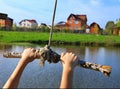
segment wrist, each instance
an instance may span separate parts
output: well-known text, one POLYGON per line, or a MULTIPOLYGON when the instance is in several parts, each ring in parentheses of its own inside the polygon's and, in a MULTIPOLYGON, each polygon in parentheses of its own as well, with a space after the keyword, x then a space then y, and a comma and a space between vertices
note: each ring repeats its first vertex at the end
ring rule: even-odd
POLYGON ((63 69, 70 71, 73 71, 74 69, 75 68, 71 65, 67 65, 67 64, 63 66, 63 69))
POLYGON ((63 71, 70 73, 73 72, 74 69, 70 67, 65 67, 64 66, 63 71))
POLYGON ((25 58, 23 58, 18 62, 23 65, 26 65, 30 62, 27 62, 25 58))

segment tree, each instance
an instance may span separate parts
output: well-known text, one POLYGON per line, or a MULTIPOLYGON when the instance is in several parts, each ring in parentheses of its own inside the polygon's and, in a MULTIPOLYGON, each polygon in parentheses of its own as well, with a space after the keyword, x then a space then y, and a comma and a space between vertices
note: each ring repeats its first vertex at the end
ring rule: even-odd
POLYGON ((115 25, 114 21, 108 21, 105 27, 105 31, 109 34, 112 34, 113 29, 115 25))
POLYGON ((116 24, 116 27, 120 27, 120 19, 119 19, 116 24))
POLYGON ((12 29, 13 31, 17 31, 17 27, 16 23, 14 23, 12 29))

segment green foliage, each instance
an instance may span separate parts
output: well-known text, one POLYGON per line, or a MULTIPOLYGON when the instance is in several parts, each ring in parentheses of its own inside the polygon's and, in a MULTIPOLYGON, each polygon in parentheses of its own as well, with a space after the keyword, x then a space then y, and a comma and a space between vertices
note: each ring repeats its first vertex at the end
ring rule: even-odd
POLYGON ((108 21, 105 27, 105 29, 111 30, 115 25, 113 21, 108 21))
POLYGON ((120 19, 119 19, 116 24, 116 27, 120 27, 120 19))
POLYGON ((13 31, 17 31, 18 27, 17 27, 16 23, 14 23, 12 29, 13 31))
POLYGON ((105 27, 105 31, 110 35, 112 34, 113 30, 113 29, 115 26, 115 25, 114 21, 108 21, 105 27))
MULTIPOLYGON (((53 28, 53 32, 55 32, 55 33, 60 31, 55 28, 53 28)), ((51 30, 51 29, 50 28, 50 30, 51 30)))
POLYGON ((0 25, 0 31, 2 31, 2 27, 0 25))
POLYGON ((62 29, 58 32, 65 33, 73 33, 74 31, 73 30, 62 28, 64 29, 62 29))
POLYGON ((40 26, 41 32, 45 32, 46 28, 45 26, 41 26, 41 28, 40 26))

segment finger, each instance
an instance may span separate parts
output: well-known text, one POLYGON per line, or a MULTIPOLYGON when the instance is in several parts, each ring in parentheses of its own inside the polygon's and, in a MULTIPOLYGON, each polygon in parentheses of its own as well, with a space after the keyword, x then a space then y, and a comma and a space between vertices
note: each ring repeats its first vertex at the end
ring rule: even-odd
POLYGON ((37 54, 35 52, 34 57, 34 58, 38 58, 37 54))
POLYGON ((73 53, 72 52, 68 53, 72 55, 73 53))
POLYGON ((75 55, 75 54, 71 52, 68 54, 72 56, 70 57, 73 57, 74 59, 75 55))
POLYGON ((60 61, 63 63, 64 63, 63 58, 66 53, 62 52, 64 53, 61 53, 60 61))
POLYGON ((61 62, 61 64, 65 64, 66 63, 62 60, 60 60, 61 62))
POLYGON ((62 52, 64 53, 61 53, 61 58, 67 53, 62 52))
POLYGON ((77 65, 79 60, 78 56, 75 56, 74 61, 75 61, 75 65, 77 65))
POLYGON ((74 56, 73 60, 76 61, 77 60, 77 56, 74 56))
POLYGON ((36 49, 32 48, 31 50, 34 52, 36 52, 36 49))

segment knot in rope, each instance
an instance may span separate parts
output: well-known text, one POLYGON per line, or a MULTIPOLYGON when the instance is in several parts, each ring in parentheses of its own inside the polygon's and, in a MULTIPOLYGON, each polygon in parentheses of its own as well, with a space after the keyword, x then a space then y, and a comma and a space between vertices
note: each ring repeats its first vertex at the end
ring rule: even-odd
POLYGON ((44 65, 44 63, 46 60, 50 63, 55 63, 59 62, 60 58, 60 55, 53 51, 52 51, 48 45, 47 45, 43 48, 41 48, 36 51, 36 54, 37 56, 40 60, 40 65, 44 65))

